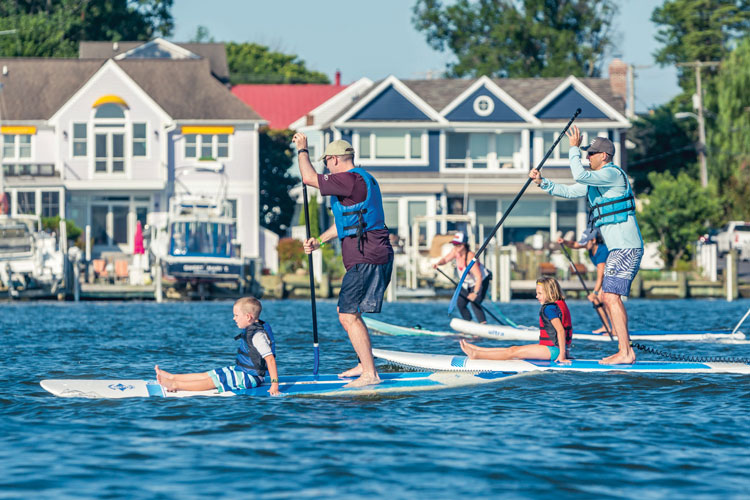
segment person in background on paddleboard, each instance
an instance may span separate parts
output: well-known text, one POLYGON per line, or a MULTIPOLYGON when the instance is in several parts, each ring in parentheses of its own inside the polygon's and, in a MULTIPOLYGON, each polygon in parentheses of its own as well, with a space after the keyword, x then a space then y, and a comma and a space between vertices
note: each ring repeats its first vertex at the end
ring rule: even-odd
MULTIPOLYGON (((587 297, 594 305, 605 323, 609 325, 608 317, 599 310, 604 307, 600 298, 606 262, 609 252, 598 229, 586 229, 578 242, 565 240, 562 238, 558 238, 557 243, 573 249, 586 248, 590 259, 596 268, 596 282, 593 290, 587 297)), ((603 326, 598 329, 591 333, 604 333, 608 330, 603 326)))
POLYGON ((241 341, 237 353, 235 365, 200 373, 180 374, 172 374, 161 369, 156 364, 155 369, 158 382, 169 391, 204 391, 216 388, 219 392, 236 391, 257 387, 263 384, 267 372, 271 378, 268 392, 273 396, 280 395, 275 354, 275 341, 270 325, 259 319, 262 308, 260 301, 253 297, 244 297, 237 300, 233 307, 233 317, 237 327, 244 331, 234 338, 241 341))
POLYGON ((548 360, 559 363, 569 364, 569 349, 572 338, 572 319, 559 284, 553 277, 539 278, 536 283, 536 297, 542 306, 539 313, 540 334, 539 343, 505 348, 483 348, 470 343, 464 340, 459 341, 461 348, 468 357, 472 359, 503 360, 517 359, 548 360))
MULTIPOLYGON (((457 305, 462 318, 467 321, 472 321, 472 316, 467 306, 470 303, 478 322, 486 325, 487 321, 484 312, 480 305, 487 293, 492 275, 480 262, 476 262, 464 282, 465 291, 459 295, 457 305)), ((451 242, 453 246, 452 250, 433 265, 434 269, 454 260, 459 277, 463 274, 468 262, 474 258, 474 253, 469 248, 467 235, 463 232, 457 232, 451 242)))
POLYGON ((588 147, 580 148, 582 138, 579 130, 574 124, 567 133, 570 140, 569 159, 574 185, 558 184, 542 177, 538 169, 530 170, 529 176, 534 182, 551 195, 566 198, 587 197, 589 209, 589 228, 599 228, 610 253, 606 262, 601 297, 612 323, 613 335, 618 337, 618 352, 601 360, 601 364, 629 364, 635 362, 636 356, 630 344, 627 313, 621 297, 629 295, 631 284, 639 269, 643 253, 643 241, 635 214, 635 200, 630 183, 624 171, 612 162, 615 151, 614 145, 608 138, 596 137, 588 147), (584 169, 581 159, 582 151, 586 151, 591 169, 584 169))
POLYGON ((335 224, 322 233, 319 238, 311 238, 304 242, 304 251, 309 254, 334 238, 340 238, 342 257, 346 272, 342 282, 337 309, 340 323, 346 331, 359 359, 357 366, 338 375, 341 377, 360 377, 346 386, 357 387, 379 383, 380 379, 375 368, 369 332, 361 317, 361 313, 380 313, 385 291, 390 282, 394 255, 385 221, 381 193, 377 182, 367 171, 354 165, 354 149, 347 141, 337 140, 328 144, 321 159, 328 172, 319 175, 310 162, 306 136, 298 132, 292 138, 297 149, 300 172, 304 184, 319 189, 322 195, 331 197, 331 203, 335 224))

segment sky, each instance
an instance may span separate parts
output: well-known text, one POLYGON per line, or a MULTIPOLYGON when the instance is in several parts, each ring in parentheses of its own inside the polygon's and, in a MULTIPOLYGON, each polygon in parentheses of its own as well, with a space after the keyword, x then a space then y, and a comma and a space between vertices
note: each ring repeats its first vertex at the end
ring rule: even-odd
MULTIPOLYGON (((194 37, 198 26, 205 26, 216 41, 258 43, 287 54, 296 54, 309 69, 326 73, 333 82, 336 70, 341 71, 343 84, 350 83, 364 76, 376 81, 392 74, 401 79, 417 79, 438 76, 452 59, 450 52, 437 52, 427 44, 425 36, 414 28, 411 22, 414 0, 378 0, 374 2, 359 0, 319 0, 315 2, 291 0, 176 0, 172 10, 175 27, 171 41, 185 42, 194 37)), ((654 38, 658 28, 649 20, 654 8, 662 4, 664 0, 625 0, 621 4, 615 27, 616 54, 627 63, 636 65, 635 93, 636 111, 640 113, 666 102, 679 93, 676 70, 672 67, 662 68, 654 63, 653 53, 660 47, 654 38)), ((605 61, 603 76, 607 76, 606 69, 611 59, 605 61)))

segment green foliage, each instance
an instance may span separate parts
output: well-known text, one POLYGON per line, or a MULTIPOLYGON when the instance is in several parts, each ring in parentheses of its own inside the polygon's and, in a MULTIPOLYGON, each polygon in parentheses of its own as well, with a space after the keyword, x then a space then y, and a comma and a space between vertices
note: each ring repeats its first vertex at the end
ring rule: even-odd
POLYGON ((438 51, 450 50, 458 61, 450 64, 447 73, 455 77, 473 76, 522 77, 600 76, 604 53, 613 45, 614 18, 618 8, 614 0, 477 0, 458 0, 445 5, 439 0, 418 0, 414 8, 413 25, 425 34, 429 44, 438 51))
POLYGON ((718 198, 712 188, 702 188, 699 181, 684 172, 680 172, 676 178, 669 172, 660 173, 654 172, 647 176, 653 187, 644 204, 643 210, 638 214, 638 220, 645 240, 659 242, 659 250, 667 268, 674 268, 680 260, 689 261, 695 251, 694 243, 705 230, 704 222, 716 222, 721 212, 721 206, 718 198))
MULTIPOLYGON (((311 237, 316 237, 320 236, 319 216, 319 208, 315 192, 310 193, 308 189, 309 202, 308 200, 308 207, 310 223, 310 233, 311 237)), ((299 215, 298 224, 304 226, 306 223, 304 209, 301 210, 299 215)))
POLYGON ((634 179, 634 188, 637 194, 650 188, 651 184, 648 179, 649 172, 669 172, 675 175, 682 171, 695 178, 699 176, 696 149, 696 120, 676 120, 673 115, 676 111, 672 105, 668 104, 654 109, 647 115, 639 117, 633 124, 632 129, 628 131, 628 139, 635 143, 636 148, 628 153, 628 172, 634 179))
POLYGON ((279 240, 277 248, 279 260, 279 274, 293 273, 298 269, 304 269, 307 258, 302 245, 301 241, 291 238, 283 238, 279 240))
POLYGON ((260 169, 259 177, 260 187, 260 215, 262 225, 280 235, 284 235, 289 227, 295 207, 294 201, 288 193, 300 180, 294 176, 288 171, 293 163, 293 153, 290 147, 293 132, 289 130, 275 130, 262 127, 259 134, 259 147, 260 169))
POLYGON ((289 55, 272 51, 267 47, 252 43, 237 43, 231 42, 226 44, 226 52, 230 75, 230 80, 233 85, 244 83, 329 83, 328 78, 325 74, 307 69, 304 62, 295 55, 289 55))
POLYGON ((715 80, 717 92, 707 95, 707 104, 717 112, 712 127, 708 129, 709 159, 709 179, 714 183, 724 200, 725 220, 750 220, 750 92, 750 36, 742 40, 723 64, 715 80))
MULTIPOLYGON (((43 229, 59 235, 59 225, 61 220, 59 215, 52 217, 42 217, 42 225, 43 229)), ((66 219, 65 221, 67 237, 68 241, 75 241, 83 234, 83 230, 77 226, 72 220, 66 219)))
MULTIPOLYGON (((742 36, 750 30, 750 5, 747 0, 666 0, 662 6, 655 9, 652 14, 651 21, 660 26, 656 39, 664 45, 655 55, 656 61, 662 65, 672 65, 676 63, 695 61, 718 61, 724 59, 738 36, 742 36)), ((688 95, 695 91, 694 68, 685 67, 680 69, 680 85, 688 95)), ((710 77, 716 70, 704 69, 704 75, 710 77)))
POLYGON ((215 42, 214 37, 210 35, 208 28, 202 25, 198 25, 195 35, 190 39, 190 42, 197 43, 211 43, 215 42))
POLYGON ((0 0, 0 30, 16 29, 16 33, 0 36, 0 57, 22 56, 27 57, 76 57, 78 52, 78 42, 85 40, 96 41, 149 40, 156 36, 168 36, 173 28, 173 20, 170 11, 174 0, 41 0, 0 0))

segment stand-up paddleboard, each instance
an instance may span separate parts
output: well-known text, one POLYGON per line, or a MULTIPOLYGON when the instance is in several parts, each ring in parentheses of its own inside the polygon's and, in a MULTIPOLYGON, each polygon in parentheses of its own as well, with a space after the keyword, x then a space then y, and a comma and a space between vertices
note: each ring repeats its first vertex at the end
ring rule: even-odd
POLYGON ((361 316, 364 322, 371 331, 394 336, 415 336, 419 335, 428 336, 451 336, 455 337, 460 336, 466 336, 459 332, 451 331, 447 332, 433 331, 416 327, 408 327, 386 323, 366 316, 361 316))
MULTIPOLYGON (((733 333, 729 330, 724 331, 716 330, 678 330, 674 331, 652 330, 630 330, 631 340, 668 341, 727 342, 732 343, 746 339, 745 333, 740 332, 733 333)), ((457 318, 453 318, 450 323, 450 327, 461 333, 494 340, 539 341, 539 328, 527 327, 514 328, 509 326, 490 324, 482 324, 457 318)), ((573 330, 573 340, 610 341, 618 339, 616 335, 612 340, 607 333, 594 333, 590 331, 573 330)))
POLYGON ((405 352, 373 349, 374 356, 394 364, 415 369, 439 371, 513 373, 521 373, 539 371, 607 372, 611 371, 641 373, 711 373, 750 374, 750 365, 741 363, 649 361, 638 361, 632 364, 623 364, 603 365, 597 360, 574 360, 569 364, 560 364, 550 361, 516 360, 503 361, 470 359, 466 356, 456 356, 405 352))
MULTIPOLYGON (((296 396, 323 396, 342 397, 393 394, 454 388, 491 383, 506 379, 515 373, 483 373, 478 374, 454 372, 409 372, 407 373, 380 373, 382 382, 376 385, 353 388, 344 388, 352 379, 341 379, 334 375, 280 377, 279 391, 285 395, 296 396)), ((267 385, 241 391, 220 393, 216 390, 202 391, 186 391, 168 392, 155 381, 139 380, 48 379, 40 382, 41 387, 56 396, 65 397, 114 399, 140 397, 154 397, 229 396, 242 395, 258 397, 270 397, 267 385)))

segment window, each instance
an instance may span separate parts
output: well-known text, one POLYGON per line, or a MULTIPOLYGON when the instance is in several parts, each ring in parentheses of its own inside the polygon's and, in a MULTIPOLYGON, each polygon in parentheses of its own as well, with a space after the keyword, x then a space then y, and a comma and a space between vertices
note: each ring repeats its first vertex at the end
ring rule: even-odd
MULTIPOLYGON (((568 147, 569 143, 563 138, 549 157, 553 160, 568 159, 568 147)), ((559 132, 548 132, 546 131, 542 134, 544 142, 542 154, 545 154, 550 148, 559 135, 559 132)), ((607 136, 606 132, 602 132, 581 130, 582 146, 586 146, 596 137, 600 135, 605 137, 607 136)))
POLYGON ((386 226, 388 227, 390 233, 398 234, 398 222, 399 216, 398 201, 383 201, 383 206, 386 226))
POLYGON ((31 158, 31 135, 3 134, 3 159, 14 159, 31 158))
POLYGON ((56 191, 52 191, 48 192, 43 191, 41 194, 42 195, 41 206, 41 217, 52 217, 60 215, 60 205, 59 201, 60 197, 60 193, 56 191))
POLYGON ((496 153, 498 162, 500 168, 510 168, 514 166, 514 154, 519 153, 521 148, 521 133, 503 133, 496 135, 496 153))
POLYGON ((410 131, 396 130, 377 130, 379 131, 363 132, 359 132, 359 141, 357 150, 359 154, 359 159, 372 160, 391 160, 395 159, 408 160, 423 160, 423 149, 422 144, 423 132, 414 130, 410 131))
POLYGON ((146 123, 133 123, 132 144, 132 153, 133 157, 143 157, 147 156, 146 141, 146 123))
POLYGON ((117 104, 111 103, 106 103, 97 108, 94 119, 94 147, 94 174, 125 174, 125 148, 126 118, 124 108, 117 104))
POLYGON ((87 156, 87 123, 73 123, 73 157, 83 157, 87 156))
POLYGON ((229 134, 223 134, 213 135, 211 134, 185 134, 185 158, 191 158, 203 160, 210 160, 229 157, 229 134))
POLYGON ((508 132, 499 134, 481 133, 446 133, 446 168, 451 169, 455 168, 468 169, 484 169, 511 168, 517 167, 515 159, 521 148, 521 132, 508 132))
POLYGON ((36 215, 36 191, 17 191, 17 203, 16 212, 19 214, 27 214, 36 215))
POLYGON ((491 230, 493 229, 497 222, 498 218, 497 214, 498 208, 498 200, 475 200, 475 209, 477 226, 484 226, 484 235, 488 235, 491 230))

